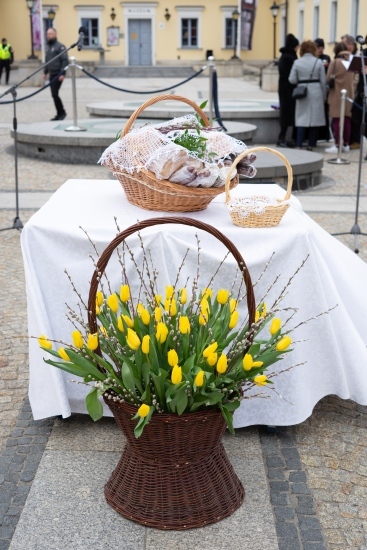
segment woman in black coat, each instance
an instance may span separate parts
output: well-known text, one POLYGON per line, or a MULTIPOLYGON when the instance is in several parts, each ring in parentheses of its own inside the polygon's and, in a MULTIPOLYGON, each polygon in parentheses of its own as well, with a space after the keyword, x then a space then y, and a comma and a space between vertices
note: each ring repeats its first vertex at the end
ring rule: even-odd
POLYGON ((278 62, 279 79, 278 90, 280 109, 279 124, 280 122, 280 133, 278 139, 277 146, 284 147, 294 146, 293 143, 286 142, 286 135, 288 127, 294 127, 295 111, 295 101, 292 97, 292 93, 295 86, 288 81, 292 66, 297 57, 297 51, 299 44, 298 39, 292 34, 288 34, 286 37, 286 42, 284 47, 280 48, 281 56, 278 62))

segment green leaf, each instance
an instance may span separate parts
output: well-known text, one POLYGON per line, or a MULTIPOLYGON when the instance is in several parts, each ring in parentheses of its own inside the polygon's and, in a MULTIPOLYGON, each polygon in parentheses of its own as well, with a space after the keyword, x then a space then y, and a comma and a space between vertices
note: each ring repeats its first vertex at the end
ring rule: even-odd
POLYGON ((223 417, 225 420, 229 429, 230 433, 233 435, 235 435, 235 433, 233 425, 233 416, 231 412, 224 406, 220 405, 220 407, 223 417))
POLYGON ((174 400, 176 404, 177 414, 180 415, 184 412, 187 406, 188 402, 188 398, 186 392, 186 388, 184 385, 177 393, 174 400))
POLYGON ((68 355, 73 363, 78 366, 85 370, 85 373, 91 375, 99 380, 105 380, 105 374, 100 371, 91 361, 83 357, 77 353, 72 350, 68 349, 67 351, 68 355))
POLYGON ((123 383, 126 389, 131 391, 135 393, 135 385, 133 376, 131 371, 130 368, 126 362, 125 361, 122 365, 121 370, 121 375, 123 383))
POLYGON ((134 432, 135 438, 139 438, 141 435, 145 426, 147 423, 146 418, 147 420, 147 417, 143 418, 140 417, 140 418, 137 424, 134 429, 134 432))
POLYGON ((199 105, 200 109, 204 109, 206 106, 208 102, 208 100, 206 100, 201 104, 199 105))
POLYGON ((99 420, 103 415, 103 407, 98 397, 100 392, 96 389, 98 388, 94 388, 86 395, 86 407, 91 418, 95 421, 99 420))

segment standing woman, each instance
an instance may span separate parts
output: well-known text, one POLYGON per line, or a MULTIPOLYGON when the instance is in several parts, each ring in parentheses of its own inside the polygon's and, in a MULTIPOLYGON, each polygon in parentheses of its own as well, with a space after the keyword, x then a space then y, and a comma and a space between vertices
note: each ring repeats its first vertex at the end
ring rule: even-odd
POLYGON ((286 135, 288 127, 292 127, 294 130, 295 122, 295 101, 292 97, 294 86, 290 83, 288 79, 294 62, 297 58, 297 50, 299 46, 299 40, 292 34, 287 34, 286 39, 285 46, 280 49, 281 56, 278 62, 279 79, 278 86, 278 90, 280 110, 279 116, 280 130, 277 145, 281 147, 294 147, 294 142, 286 142, 286 135))
POLYGON ((306 128, 309 128, 308 139, 308 149, 312 150, 316 145, 319 127, 325 125, 325 120, 324 103, 326 99, 326 79, 324 67, 322 61, 318 59, 316 45, 313 40, 303 41, 300 47, 300 58, 294 62, 289 78, 290 83, 295 85, 304 83, 307 87, 307 97, 296 100, 295 122, 297 129, 297 138, 296 145, 298 149, 302 148, 302 144, 305 136, 306 128))

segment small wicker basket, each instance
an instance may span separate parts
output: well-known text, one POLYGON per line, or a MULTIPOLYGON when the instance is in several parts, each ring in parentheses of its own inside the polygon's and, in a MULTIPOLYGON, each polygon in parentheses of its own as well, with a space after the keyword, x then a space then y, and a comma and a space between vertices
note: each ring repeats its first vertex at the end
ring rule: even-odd
POLYGON ((289 205, 289 201, 291 194, 293 178, 293 173, 291 165, 285 156, 277 150, 266 147, 255 147, 245 151, 238 156, 233 163, 227 176, 225 184, 226 198, 225 202, 230 214, 233 223, 238 226, 252 228, 269 227, 278 226, 289 205), (284 199, 274 199, 265 195, 255 195, 248 197, 237 198, 233 200, 230 196, 230 175, 240 161, 249 154, 254 153, 259 151, 268 152, 277 156, 285 163, 288 178, 286 194, 284 199), (256 200, 259 207, 256 212, 253 206, 256 200))
MULTIPOLYGON (((190 212, 199 211, 205 209, 212 200, 219 194, 224 192, 224 186, 213 188, 193 188, 171 182, 167 180, 158 180, 152 172, 142 169, 141 171, 133 174, 126 172, 115 172, 114 174, 118 179, 123 187, 129 202, 144 209, 156 211, 175 212, 190 212)), ((142 111, 151 105, 161 101, 170 100, 181 101, 191 106, 199 115, 204 122, 205 128, 210 126, 209 119, 196 103, 182 96, 168 95, 162 95, 148 100, 139 107, 130 117, 121 133, 120 138, 123 138, 130 130, 134 122, 142 111)), ((237 174, 230 182, 230 188, 236 187, 240 179, 237 174)))

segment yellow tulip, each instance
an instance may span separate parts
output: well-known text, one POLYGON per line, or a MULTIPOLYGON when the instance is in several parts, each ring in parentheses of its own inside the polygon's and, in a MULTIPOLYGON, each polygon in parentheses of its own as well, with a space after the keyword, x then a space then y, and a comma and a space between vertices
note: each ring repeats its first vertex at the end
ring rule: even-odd
POLYGON ((38 339, 38 344, 39 342, 40 347, 47 349, 52 349, 52 344, 47 338, 45 335, 41 335, 38 339))
POLYGON ((289 336, 285 336, 281 338, 276 345, 276 350, 279 351, 284 351, 291 345, 292 341, 292 340, 289 336))
POLYGON ((187 300, 187 290, 186 288, 182 288, 180 292, 180 299, 179 299, 181 304, 186 304, 187 300))
POLYGON ((155 296, 156 304, 159 306, 161 303, 162 296, 157 294, 155 296))
POLYGON ((156 337, 158 342, 163 343, 166 341, 168 333, 169 332, 167 326, 162 322, 158 322, 157 327, 156 333, 156 337))
POLYGON ((255 323, 256 323, 258 322, 260 318, 260 314, 258 310, 256 310, 255 315, 255 323))
POLYGON ((281 319, 277 318, 274 318, 271 323, 270 328, 270 334, 273 335, 274 335, 280 330, 281 326, 281 319))
POLYGON ((209 288, 205 288, 204 290, 203 288, 202 297, 203 299, 207 299, 208 297, 212 297, 212 290, 209 288))
POLYGON ((231 314, 229 324, 229 328, 231 329, 235 328, 238 322, 239 316, 239 314, 237 310, 236 310, 231 314))
POLYGON ((103 302, 104 298, 103 293, 101 291, 97 291, 96 296, 96 305, 101 306, 103 302))
POLYGON ((204 349, 203 353, 203 357, 207 358, 208 357, 217 350, 218 344, 219 343, 215 342, 213 343, 204 349))
POLYGON ((126 324, 129 328, 132 328, 134 325, 134 323, 132 319, 127 315, 122 315, 122 317, 124 320, 126 324))
POLYGON ((168 351, 168 362, 171 367, 174 367, 178 362, 178 356, 176 350, 172 349, 168 351))
POLYGON ((230 313, 233 313, 235 310, 237 306, 237 300, 232 298, 230 301, 230 313))
POLYGON ((190 324, 189 320, 187 316, 181 316, 179 319, 179 330, 181 334, 191 333, 190 332, 190 324))
POLYGON ((142 418, 144 418, 149 414, 150 410, 150 406, 145 404, 142 404, 139 408, 137 412, 138 415, 142 418))
POLYGON ((226 372, 228 364, 227 363, 227 357, 223 352, 218 360, 216 367, 217 372, 220 374, 222 374, 226 372))
POLYGON ((128 328, 126 340, 127 344, 131 349, 135 351, 136 350, 140 347, 141 342, 139 337, 135 331, 130 328, 128 328))
POLYGON ((218 355, 215 351, 214 353, 210 354, 206 359, 209 366, 213 366, 217 363, 218 355))
POLYGON ((223 305, 226 303, 227 303, 229 296, 229 291, 224 289, 220 289, 217 294, 217 298, 216 298, 219 304, 223 305))
POLYGON ((120 297, 121 301, 125 303, 126 302, 130 299, 130 290, 129 286, 125 284, 126 285, 122 285, 120 289, 120 297))
POLYGON ((243 367, 245 371, 249 371, 253 368, 261 367, 263 364, 263 362, 261 361, 253 361, 253 358, 251 354, 246 354, 243 359, 243 367))
POLYGON ((179 384, 182 380, 182 369, 177 364, 173 367, 171 375, 171 380, 174 385, 179 384))
POLYGON ((101 311, 99 306, 97 304, 96 306, 96 315, 100 315, 101 311))
POLYGON ((98 346, 98 334, 96 333, 92 334, 88 334, 87 346, 90 350, 94 351, 98 346))
POLYGON ((162 317, 162 311, 160 307, 156 307, 154 313, 155 319, 157 322, 161 321, 162 317))
POLYGON ((142 340, 142 352, 146 354, 150 353, 149 352, 150 346, 150 337, 149 335, 145 335, 142 340))
POLYGON ((166 286, 166 300, 167 300, 173 297, 174 291, 174 287, 172 286, 166 286))
POLYGON ((104 326, 100 326, 99 328, 100 332, 105 336, 103 337, 107 337, 108 335, 107 331, 104 326))
POLYGON ((198 374, 196 376, 194 380, 194 382, 197 387, 201 387, 203 385, 204 381, 204 371, 202 370, 200 370, 198 374))
POLYGON ((175 299, 174 298, 170 298, 170 299, 165 300, 164 307, 165 311, 167 311, 168 312, 170 316, 175 316, 177 313, 177 304, 175 299))
POLYGON ((137 306, 136 310, 139 315, 141 314, 141 311, 145 309, 143 304, 141 303, 140 302, 137 306))
POLYGON ((64 348, 59 348, 58 351, 59 356, 64 360, 66 361, 70 361, 70 358, 64 348))
POLYGON ((75 347, 80 349, 82 348, 84 343, 83 341, 82 334, 77 330, 76 330, 72 332, 72 338, 74 346, 75 347))
POLYGON ((142 309, 140 313, 140 316, 142 321, 144 325, 149 325, 150 321, 150 315, 147 309, 142 309))
POLYGON ((199 324, 203 326, 207 324, 209 317, 209 315, 208 310, 204 310, 206 311, 202 311, 199 315, 199 324))
POLYGON ((267 377, 268 376, 259 374, 260 375, 256 375, 254 379, 254 383, 259 386, 265 386, 267 383, 267 377))
POLYGON ((124 328, 123 319, 122 321, 122 316, 119 316, 118 319, 117 323, 118 329, 120 332, 124 332, 125 329, 124 328))
POLYGON ((115 313, 117 313, 119 305, 118 303, 118 299, 116 295, 117 294, 111 294, 107 299, 107 304, 110 309, 115 313))
POLYGON ((202 298, 200 304, 201 311, 206 310, 210 311, 209 303, 207 299, 208 298, 202 298))

